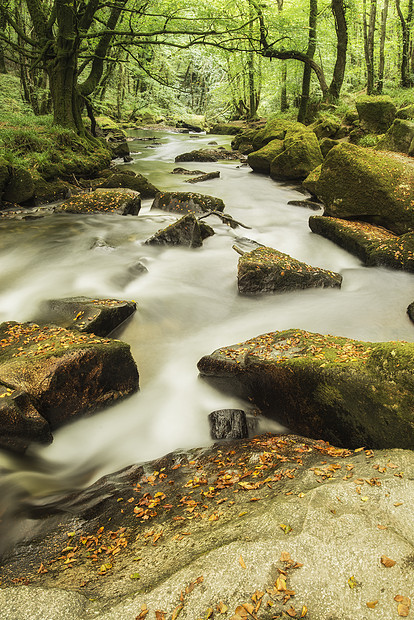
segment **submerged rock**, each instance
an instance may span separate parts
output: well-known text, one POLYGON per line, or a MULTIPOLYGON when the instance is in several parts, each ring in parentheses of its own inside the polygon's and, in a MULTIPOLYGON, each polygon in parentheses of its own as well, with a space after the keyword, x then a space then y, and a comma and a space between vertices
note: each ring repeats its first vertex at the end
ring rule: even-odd
POLYGON ((129 345, 120 341, 100 338, 94 335, 82 334, 52 325, 41 327, 34 323, 23 323, 8 322, 0 324, 0 338, 2 345, 0 352, 0 383, 14 389, 26 392, 36 409, 49 423, 52 429, 57 427, 80 415, 94 411, 134 392, 138 389, 138 372, 130 351, 129 345))
POLYGON ((219 198, 192 192, 166 192, 157 194, 152 204, 151 209, 159 209, 171 212, 180 213, 188 213, 201 214, 210 211, 223 211, 225 207, 224 202, 219 198))
POLYGON ((23 453, 31 443, 36 442, 46 444, 51 442, 52 438, 49 425, 34 407, 27 393, 0 384, 0 448, 23 453))
POLYGON ((408 306, 407 311, 408 315, 412 322, 414 322, 414 302, 413 302, 408 306))
POLYGON ((414 272, 414 232, 410 232, 400 236, 396 235, 382 227, 363 222, 345 220, 324 216, 310 216, 309 225, 312 231, 330 240, 356 256, 368 266, 382 266, 414 272))
POLYGON ((120 188, 118 189, 101 189, 99 188, 94 191, 89 193, 76 196, 66 200, 54 209, 56 213, 70 213, 79 214, 102 213, 116 213, 122 215, 138 215, 141 207, 141 201, 140 194, 134 190, 120 188))
POLYGON ((185 181, 187 183, 195 183, 202 182, 220 177, 220 172, 218 171, 212 171, 214 172, 205 173, 185 181))
POLYGON ((134 466, 105 477, 88 488, 60 499, 59 503, 25 509, 32 527, 21 541, 15 542, 18 519, 4 517, 1 534, 5 542, 15 541, 3 558, 0 616, 3 620, 32 617, 53 620, 86 620, 94 616, 102 620, 147 619, 179 617, 188 620, 208 617, 211 609, 219 611, 215 618, 248 617, 234 612, 250 609, 259 620, 276 617, 367 620, 377 613, 382 619, 397 617, 396 595, 410 597, 414 584, 410 564, 414 551, 411 533, 414 527, 414 455, 412 451, 343 451, 328 444, 291 435, 266 436, 172 454, 142 466, 134 466), (378 600, 378 612, 367 608, 366 602, 378 600), (387 569, 385 555, 396 565, 387 569))
POLYGON ((203 222, 199 222, 193 213, 189 213, 177 221, 156 233, 144 243, 150 245, 175 245, 186 246, 194 248, 201 246, 204 239, 214 234, 214 230, 209 226, 203 222))
POLYGON ((399 235, 414 229, 414 163, 412 159, 398 154, 376 151, 351 144, 341 143, 329 151, 322 165, 319 175, 312 179, 310 184, 305 180, 304 186, 321 200, 325 207, 325 215, 349 219, 363 219, 375 224, 382 225, 399 235))
POLYGON ((117 172, 107 177, 105 181, 100 184, 99 187, 104 188, 127 188, 138 192, 143 199, 156 197, 155 196, 159 190, 153 185, 141 174, 126 174, 122 172, 117 172))
POLYGON ((113 299, 94 299, 80 296, 61 299, 49 300, 44 303, 41 309, 41 315, 35 319, 36 321, 43 324, 52 323, 67 329, 75 329, 80 332, 93 333, 99 336, 106 336, 120 325, 136 311, 136 303, 132 301, 119 300, 113 299))
POLYGON ((340 287, 342 282, 342 276, 336 273, 308 265, 272 248, 266 247, 259 247, 241 256, 238 263, 238 289, 241 294, 257 294, 280 291, 281 292, 312 287, 340 287))
POLYGON ((413 366, 414 344, 399 342, 380 343, 364 342, 292 329, 287 331, 267 333, 239 344, 219 349, 201 359, 197 365, 202 376, 232 392, 252 400, 268 416, 276 419, 295 431, 306 436, 325 439, 338 445, 354 448, 360 445, 376 448, 402 447, 414 449, 414 383, 413 366))
POLYGON ((246 415, 243 410, 235 409, 224 409, 211 412, 208 417, 209 419, 211 438, 216 439, 242 439, 248 437, 248 429, 246 415))

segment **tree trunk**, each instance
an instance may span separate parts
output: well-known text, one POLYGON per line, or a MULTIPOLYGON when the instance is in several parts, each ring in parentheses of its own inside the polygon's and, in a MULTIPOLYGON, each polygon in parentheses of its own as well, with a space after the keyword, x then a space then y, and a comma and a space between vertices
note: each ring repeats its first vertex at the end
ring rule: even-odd
POLYGON ((366 13, 366 0, 363 0, 363 19, 364 41, 364 48, 366 65, 367 75, 367 94, 371 96, 374 92, 374 46, 375 24, 376 16, 377 0, 370 0, 370 8, 369 21, 367 24, 366 13))
POLYGON ((385 62, 385 56, 384 49, 385 51, 386 29, 388 13, 389 0, 384 0, 383 8, 381 14, 381 30, 380 35, 379 58, 378 76, 377 89, 377 93, 382 95, 383 89, 384 74, 385 62))
POLYGON ((332 80, 329 89, 329 100, 334 102, 338 100, 339 98, 344 79, 347 56, 348 36, 347 25, 343 0, 332 0, 331 6, 335 22, 335 28, 337 40, 336 57, 332 80))
MULTIPOLYGON (((302 89, 298 117, 298 122, 306 122, 308 105, 310 93, 311 76, 312 70, 308 64, 305 64, 303 70, 302 89)), ((308 45, 306 54, 308 58, 313 59, 316 49, 316 36, 317 14, 317 0, 310 0, 309 9, 309 34, 308 45)))
POLYGON ((396 0, 396 6, 398 15, 401 23, 402 33, 402 47, 401 66, 400 70, 401 74, 401 86, 407 88, 412 86, 412 81, 410 75, 410 29, 413 13, 413 0, 409 0, 407 15, 407 19, 404 18, 400 4, 400 0, 396 0))

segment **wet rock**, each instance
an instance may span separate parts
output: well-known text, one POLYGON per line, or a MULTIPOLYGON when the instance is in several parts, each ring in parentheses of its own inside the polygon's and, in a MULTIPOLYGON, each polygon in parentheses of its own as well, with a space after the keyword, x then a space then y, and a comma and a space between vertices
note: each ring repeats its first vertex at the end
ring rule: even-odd
POLYGON ((252 400, 267 416, 272 417, 305 436, 320 437, 335 444, 354 448, 360 445, 376 448, 400 447, 414 449, 414 376, 412 372, 414 344, 398 342, 382 343, 363 342, 292 329, 282 332, 272 332, 235 345, 219 349, 201 359, 198 365, 201 375, 232 392, 252 400))
POLYGON ((46 444, 52 441, 49 425, 34 407, 27 393, 20 390, 15 390, 0 384, 0 448, 23 453, 32 442, 36 442, 46 444))
POLYGON ((94 335, 82 334, 52 325, 41 327, 34 323, 23 323, 8 322, 0 324, 0 338, 2 345, 0 352, 0 383, 16 390, 26 392, 36 409, 49 423, 52 429, 61 425, 76 417, 96 410, 132 393, 138 389, 138 372, 130 351, 129 345, 119 341, 100 338, 94 335))
POLYGON ((177 221, 165 228, 159 231, 144 243, 150 245, 175 245, 186 246, 194 248, 201 246, 204 239, 214 234, 214 230, 203 222, 199 222, 193 213, 189 213, 177 221))
POLYGON ((175 158, 175 162, 189 162, 193 161, 198 162, 216 162, 222 160, 240 160, 240 154, 236 152, 220 149, 201 149, 199 150, 195 150, 179 155, 175 158))
POLYGON ((412 322, 413 321, 414 323, 414 302, 413 302, 408 306, 407 311, 408 315, 412 322))
POLYGON ((309 184, 309 178, 305 180, 304 186, 317 196, 323 203, 325 208, 325 215, 349 219, 361 219, 387 228, 397 234, 402 234, 414 229, 414 163, 412 159, 398 154, 376 151, 351 144, 341 143, 329 151, 316 178, 309 184))
POLYGON ((220 172, 218 171, 213 171, 215 172, 205 173, 200 175, 196 177, 189 179, 184 182, 188 183, 195 183, 202 182, 216 178, 220 178, 220 172))
POLYGON ((138 215, 141 207, 141 198, 139 193, 130 189, 118 188, 120 189, 107 189, 99 188, 94 191, 86 194, 78 195, 64 201, 54 209, 56 213, 70 213, 79 214, 102 213, 116 213, 122 215, 138 215))
POLYGON ((321 209, 322 205, 314 201, 310 200, 291 200, 286 204, 293 206, 297 206, 301 207, 308 208, 315 211, 321 209))
POLYGON ((153 185, 142 175, 133 173, 133 175, 127 174, 121 172, 117 172, 111 175, 98 187, 105 188, 127 188, 139 192, 141 198, 153 198, 159 190, 153 185))
POLYGON ((376 133, 381 134, 387 131, 394 120, 396 113, 396 107, 392 100, 389 96, 385 95, 369 96, 365 95, 357 98, 356 102, 356 106, 362 130, 367 133, 376 133))
POLYGON ((34 196, 35 188, 34 182, 32 176, 29 171, 22 168, 11 168, 10 177, 9 175, 7 183, 4 188, 2 199, 5 202, 15 203, 20 204, 26 202, 34 196))
POLYGON ((209 419, 211 438, 216 439, 242 439, 248 437, 248 429, 246 415, 243 410, 233 409, 224 409, 211 412, 208 417, 209 419))
POLYGON ((99 238, 97 238, 93 243, 91 246, 90 250, 97 250, 106 252, 110 252, 114 251, 115 248, 109 244, 103 239, 99 238))
POLYGON ((375 147, 376 150, 385 151, 390 151, 403 153, 412 156, 414 153, 414 122, 407 120, 396 119, 388 130, 378 142, 375 147))
POLYGON ((119 140, 109 141, 109 146, 111 151, 112 159, 123 158, 130 156, 130 151, 128 143, 124 138, 123 140, 119 140))
POLYGON ((271 163, 275 157, 283 152, 284 148, 284 144, 283 140, 274 139, 260 149, 249 154, 247 158, 247 162, 254 171, 266 174, 270 174, 270 169, 271 163))
POLYGON ((52 323, 67 329, 74 329, 81 332, 95 334, 99 336, 106 336, 116 329, 136 311, 136 302, 112 299, 94 299, 80 296, 61 299, 48 300, 43 304, 40 312, 40 316, 36 318, 36 322, 43 324, 52 323))
POLYGON ((165 192, 157 194, 152 204, 151 209, 159 209, 171 212, 180 213, 190 213, 201 214, 208 211, 223 211, 225 207, 224 202, 219 198, 192 192, 165 192))
POLYGON ((341 287, 342 276, 336 273, 308 265, 272 248, 266 247, 260 247, 250 252, 243 254, 238 263, 238 289, 241 294, 257 294, 273 292, 281 292, 312 287, 341 287))
POLYGON ((203 171, 199 170, 191 170, 180 167, 177 167, 173 169, 172 174, 176 174, 191 175, 201 175, 205 174, 203 171))
POLYGON ((9 180, 10 176, 10 169, 9 165, 7 161, 1 157, 0 158, 0 204, 1 206, 2 196, 5 188, 9 180))
MULTIPOLYGON (((232 617, 237 609, 261 602, 256 618, 289 617, 304 615, 315 620, 367 620, 373 612, 385 619, 397 617, 396 594, 410 596, 414 586, 411 565, 414 548, 412 543, 414 487, 414 454, 407 450, 349 452, 321 442, 290 435, 265 436, 176 453, 140 467, 135 465, 97 481, 93 486, 61 499, 60 503, 26 511, 36 526, 3 557, 0 620, 31 617, 52 620, 86 620, 94 616, 102 620, 122 620, 141 616, 155 620, 154 610, 170 619, 178 613, 183 620, 206 618, 207 609, 228 609, 227 617, 232 617), (386 569, 380 559, 387 554, 396 564, 386 569), (368 609, 365 602, 379 600, 378 612, 368 609)), ((2 539, 13 539, 17 520, 9 520, 2 539)))
POLYGON ((414 104, 410 104, 410 105, 404 107, 397 110, 396 114, 396 118, 398 118, 408 120, 413 120, 414 118, 414 104))
POLYGON ((231 144, 232 149, 236 150, 244 155, 247 155, 252 152, 256 150, 253 146, 253 140, 258 132, 257 128, 253 128, 255 129, 250 129, 236 135, 231 144))
POLYGON ((309 225, 312 231, 332 241, 349 252, 355 255, 367 266, 381 266, 414 272, 414 231, 398 236, 382 227, 363 222, 345 220, 324 216, 310 216, 309 225))

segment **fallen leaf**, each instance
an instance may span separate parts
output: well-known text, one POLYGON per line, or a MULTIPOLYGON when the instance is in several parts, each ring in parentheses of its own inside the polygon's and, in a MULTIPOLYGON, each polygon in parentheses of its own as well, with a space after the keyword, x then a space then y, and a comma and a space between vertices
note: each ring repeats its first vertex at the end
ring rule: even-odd
POLYGON ((388 568, 393 567, 396 563, 397 562, 391 559, 386 556, 382 556, 381 558, 381 562, 384 566, 388 568))
POLYGON ((211 607, 207 609, 205 620, 207 620, 212 617, 212 616, 214 612, 213 607, 212 609, 211 607))
POLYGON ((407 617, 409 614, 409 607, 400 603, 399 603, 397 607, 397 609, 399 616, 403 617, 407 617))
POLYGON ((348 582, 347 582, 350 588, 352 589, 360 585, 357 581, 354 576, 351 576, 348 580, 348 582))
POLYGON ((131 579, 139 579, 140 577, 139 573, 135 572, 136 573, 132 573, 130 576, 131 579))
POLYGON ((302 618, 306 616, 308 610, 306 606, 303 606, 301 612, 300 618, 302 618))
POLYGON ((226 613, 228 610, 228 608, 221 600, 217 606, 217 611, 222 614, 226 613))
POLYGON ((296 611, 294 607, 293 606, 286 610, 286 613, 291 617, 295 618, 296 616, 296 611))
POLYGON ((181 612, 183 608, 183 605, 178 605, 174 610, 172 615, 171 620, 176 620, 181 612))
POLYGON ((288 562, 292 561, 291 558, 290 553, 282 551, 280 558, 280 561, 284 562, 288 562))
POLYGON ((166 615, 164 611, 160 611, 156 610, 155 612, 156 618, 156 620, 166 620, 166 615))
MULTIPOLYGON (((246 569, 246 566, 242 556, 240 554, 239 561, 239 562, 242 568, 245 569, 246 569)), ((236 612, 237 614, 237 611, 236 612)))
POLYGON ((409 597, 400 595, 396 595, 394 598, 395 601, 404 604, 402 605, 410 606, 411 602, 410 598, 409 597))
POLYGON ((138 616, 136 616, 135 620, 144 620, 149 611, 148 606, 147 608, 146 604, 143 604, 141 607, 141 611, 138 616))
POLYGON ((378 523, 377 528, 381 530, 385 530, 388 529, 387 526, 386 526, 379 524, 378 523))
POLYGON ((396 502, 395 501, 394 506, 397 507, 403 504, 403 502, 396 502))
POLYGON ((378 602, 378 600, 370 602, 368 602, 366 604, 368 608, 373 609, 374 609, 378 602))

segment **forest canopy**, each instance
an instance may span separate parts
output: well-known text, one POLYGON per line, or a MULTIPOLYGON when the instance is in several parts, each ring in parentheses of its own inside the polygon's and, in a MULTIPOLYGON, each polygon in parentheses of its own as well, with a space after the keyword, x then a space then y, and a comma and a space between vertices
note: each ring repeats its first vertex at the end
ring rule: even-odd
POLYGON ((294 108, 300 121, 306 121, 321 104, 339 105, 341 94, 364 92, 373 94, 412 87, 414 58, 412 38, 413 0, 349 0, 279 0, 275 3, 264 3, 256 0, 200 1, 165 0, 161 2, 132 0, 0 0, 0 72, 19 75, 23 96, 37 115, 53 112, 54 123, 84 133, 84 117, 110 111, 116 116, 133 118, 144 114, 167 115, 189 111, 211 118, 250 119, 294 108))

